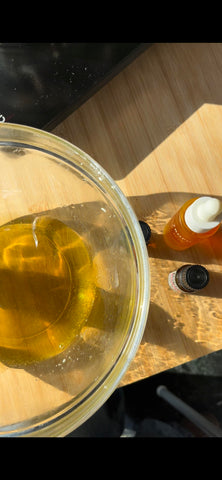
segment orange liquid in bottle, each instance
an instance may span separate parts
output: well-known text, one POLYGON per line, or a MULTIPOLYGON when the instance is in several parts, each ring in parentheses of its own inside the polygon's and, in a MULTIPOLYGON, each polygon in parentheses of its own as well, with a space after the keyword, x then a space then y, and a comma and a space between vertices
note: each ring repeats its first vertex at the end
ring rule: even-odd
POLYGON ((163 232, 164 239, 166 244, 171 248, 175 250, 184 250, 202 241, 215 234, 219 228, 220 224, 208 231, 204 233, 195 233, 186 225, 184 217, 187 209, 198 197, 187 201, 171 219, 166 225, 163 232))

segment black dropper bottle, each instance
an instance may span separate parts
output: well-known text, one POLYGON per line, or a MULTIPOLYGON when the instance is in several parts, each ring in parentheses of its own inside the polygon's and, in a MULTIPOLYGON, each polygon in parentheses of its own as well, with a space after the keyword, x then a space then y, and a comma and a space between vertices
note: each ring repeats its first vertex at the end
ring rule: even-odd
POLYGON ((196 292, 204 288, 208 284, 209 280, 209 273, 206 268, 200 265, 194 265, 186 264, 181 267, 176 271, 170 273, 168 277, 168 281, 169 285, 173 290, 182 291, 188 293, 196 292))
POLYGON ((150 227, 145 221, 139 220, 139 223, 141 227, 144 237, 146 245, 147 243, 148 245, 151 235, 151 229, 150 227))

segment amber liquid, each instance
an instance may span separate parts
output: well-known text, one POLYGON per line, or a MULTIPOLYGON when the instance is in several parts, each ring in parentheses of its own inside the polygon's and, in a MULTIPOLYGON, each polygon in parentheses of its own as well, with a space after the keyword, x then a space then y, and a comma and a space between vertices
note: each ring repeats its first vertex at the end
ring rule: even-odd
POLYGON ((216 233, 220 225, 219 225, 207 232, 199 234, 191 231, 187 226, 184 219, 185 212, 189 205, 190 205, 199 197, 197 197, 186 202, 180 209, 172 218, 165 227, 163 233, 164 239, 167 245, 171 248, 177 250, 184 250, 210 237, 216 233))
POLYGON ((88 249, 80 236, 74 231, 58 220, 45 216, 38 216, 25 223, 11 223, 0 227, 0 360, 10 366, 17 366, 45 360, 62 352, 76 337, 85 324, 93 306, 96 294, 95 275, 88 249))

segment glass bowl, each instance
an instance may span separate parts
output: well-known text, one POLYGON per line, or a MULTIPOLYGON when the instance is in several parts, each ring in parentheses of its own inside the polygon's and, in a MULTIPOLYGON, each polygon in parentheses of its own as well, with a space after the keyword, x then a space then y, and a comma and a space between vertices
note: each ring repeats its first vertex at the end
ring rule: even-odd
POLYGON ((150 299, 150 276, 147 249, 139 222, 127 200, 117 185, 102 167, 88 155, 72 144, 50 133, 22 125, 2 123, 0 127, 0 219, 0 278, 1 282, 0 305, 0 436, 64 436, 76 429, 100 408, 117 387, 138 349, 146 324, 150 299))

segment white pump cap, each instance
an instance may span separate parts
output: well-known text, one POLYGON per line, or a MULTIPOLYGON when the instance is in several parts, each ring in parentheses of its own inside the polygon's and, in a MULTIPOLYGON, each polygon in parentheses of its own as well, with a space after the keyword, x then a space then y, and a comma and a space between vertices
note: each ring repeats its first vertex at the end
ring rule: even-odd
POLYGON ((186 210, 184 218, 187 225, 193 232, 198 233, 204 233, 214 228, 219 225, 222 220, 222 202, 218 199, 210 197, 204 196, 194 201, 186 210))

